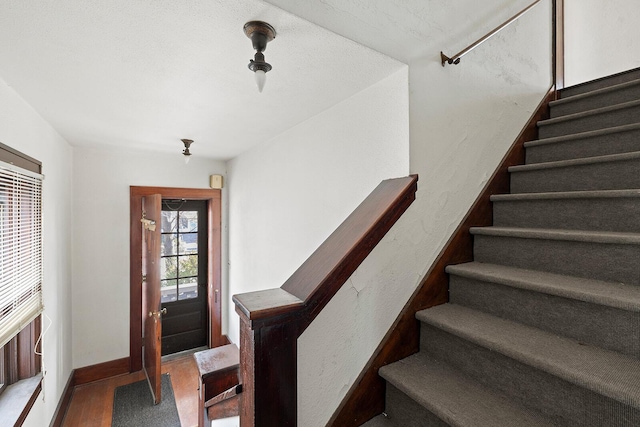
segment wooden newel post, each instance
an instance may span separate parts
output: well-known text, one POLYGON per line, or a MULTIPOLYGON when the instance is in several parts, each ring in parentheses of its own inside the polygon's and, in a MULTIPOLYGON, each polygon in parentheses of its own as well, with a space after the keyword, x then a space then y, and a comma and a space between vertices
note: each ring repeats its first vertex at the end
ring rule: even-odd
POLYGON ((298 329, 295 321, 297 312, 302 308, 301 301, 284 291, 279 289, 256 292, 234 296, 236 310, 240 317, 240 372, 243 389, 240 399, 240 427, 297 426, 297 347, 298 329), (274 296, 280 305, 274 305, 274 296))

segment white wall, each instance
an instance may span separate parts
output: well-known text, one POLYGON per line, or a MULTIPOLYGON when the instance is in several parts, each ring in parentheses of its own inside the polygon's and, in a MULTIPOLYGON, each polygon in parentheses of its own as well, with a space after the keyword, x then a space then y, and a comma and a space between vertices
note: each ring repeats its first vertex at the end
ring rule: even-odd
MULTIPOLYGON (((71 255, 71 221, 72 217, 71 202, 71 167, 72 149, 64 139, 28 104, 0 78, 0 142, 20 151, 42 162, 46 178, 43 184, 43 250, 44 272, 43 294, 46 316, 51 319, 52 323, 43 340, 43 363, 45 376, 42 390, 24 425, 38 427, 48 425, 71 370, 71 255)), ((43 321, 43 329, 48 327, 49 322, 46 317, 43 321)))
POLYGON ((640 66, 640 9, 637 0, 565 0, 565 80, 566 86, 572 85, 635 68, 640 66))
POLYGON ((498 35, 465 57, 459 65, 442 67, 440 63, 440 49, 450 54, 458 52, 531 2, 494 0, 483 2, 468 0, 447 3, 446 8, 434 2, 409 1, 398 4, 382 0, 344 5, 338 1, 302 3, 291 0, 273 0, 280 6, 293 9, 303 16, 368 46, 409 62, 410 90, 411 173, 419 173, 417 200, 298 341, 298 379, 299 424, 313 427, 325 424, 432 263, 475 199, 551 84, 551 1, 544 1, 498 35), (395 48, 379 41, 386 31, 394 34, 395 40, 405 40, 406 44, 395 48), (354 17, 344 23, 344 13, 354 17), (368 36, 375 27, 375 32, 369 41, 368 36))
MULTIPOLYGON (((293 128, 274 139, 258 146, 229 162, 229 260, 230 295, 280 286, 347 216, 383 179, 407 175, 409 170, 407 70, 403 69, 373 86, 293 128)), ((238 318, 234 311, 230 317, 229 337, 235 342, 239 342, 238 318)))
MULTIPOLYGON (((280 286, 378 184, 384 179, 409 175, 408 77, 406 68, 264 144, 230 161, 229 166, 230 267, 229 272, 231 294, 239 293, 280 286)), ((300 425, 314 425, 306 408, 317 399, 320 406, 327 403, 327 390, 319 390, 321 378, 300 377, 299 392, 301 402, 300 425)), ((299 345, 301 368, 321 362, 319 357, 334 338, 337 330, 322 330, 314 338, 321 349, 318 355, 309 353, 304 340, 299 345)), ((229 336, 238 344, 238 316, 231 310, 229 336)), ((353 368, 349 360, 337 359, 348 368, 353 368)), ((329 316, 343 313, 327 309, 329 316)), ((330 400, 333 404, 337 396, 334 392, 330 400)), ((321 418, 316 423, 324 425, 321 418)), ((368 301, 365 307, 372 308, 368 301)))
MULTIPOLYGON (((73 287, 72 296, 73 318, 73 367, 77 368, 129 356, 129 189, 130 185, 200 188, 208 188, 210 174, 225 174, 225 162, 201 158, 194 154, 189 164, 185 165, 177 143, 175 155, 108 149, 75 148, 73 159, 73 205, 74 213, 73 236, 73 287)), ((226 193, 223 189, 223 240, 226 239, 224 213, 226 193)), ((223 274, 223 285, 226 279, 226 270, 223 274)))

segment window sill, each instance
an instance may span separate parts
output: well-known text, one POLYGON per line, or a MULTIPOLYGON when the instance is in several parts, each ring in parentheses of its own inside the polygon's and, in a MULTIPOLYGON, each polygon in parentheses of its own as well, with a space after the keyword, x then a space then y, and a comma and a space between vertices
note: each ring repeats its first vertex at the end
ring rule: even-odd
POLYGON ((9 386, 0 396, 0 425, 5 426, 21 426, 39 394, 41 390, 42 374, 37 374, 36 376, 19 381, 9 386))

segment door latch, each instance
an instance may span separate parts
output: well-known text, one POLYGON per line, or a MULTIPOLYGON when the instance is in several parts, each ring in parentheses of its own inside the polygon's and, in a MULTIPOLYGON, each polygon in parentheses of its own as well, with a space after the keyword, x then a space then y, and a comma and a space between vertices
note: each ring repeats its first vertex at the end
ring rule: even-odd
POLYGON ((146 230, 153 231, 155 231, 156 227, 156 222, 153 220, 148 219, 143 217, 141 220, 140 220, 146 230))
POLYGON ((155 316, 159 319, 161 316, 162 315, 166 315, 167 311, 167 309, 165 308, 160 309, 162 310, 156 311, 150 311, 148 315, 148 317, 152 317, 155 316))

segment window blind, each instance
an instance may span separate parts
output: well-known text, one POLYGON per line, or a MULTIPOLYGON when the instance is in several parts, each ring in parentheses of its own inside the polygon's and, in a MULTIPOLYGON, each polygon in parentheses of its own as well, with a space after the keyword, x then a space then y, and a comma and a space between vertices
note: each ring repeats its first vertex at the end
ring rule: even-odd
POLYGON ((25 170, 4 162, 0 162, 0 347, 4 345, 43 311, 42 291, 42 175, 25 170))

